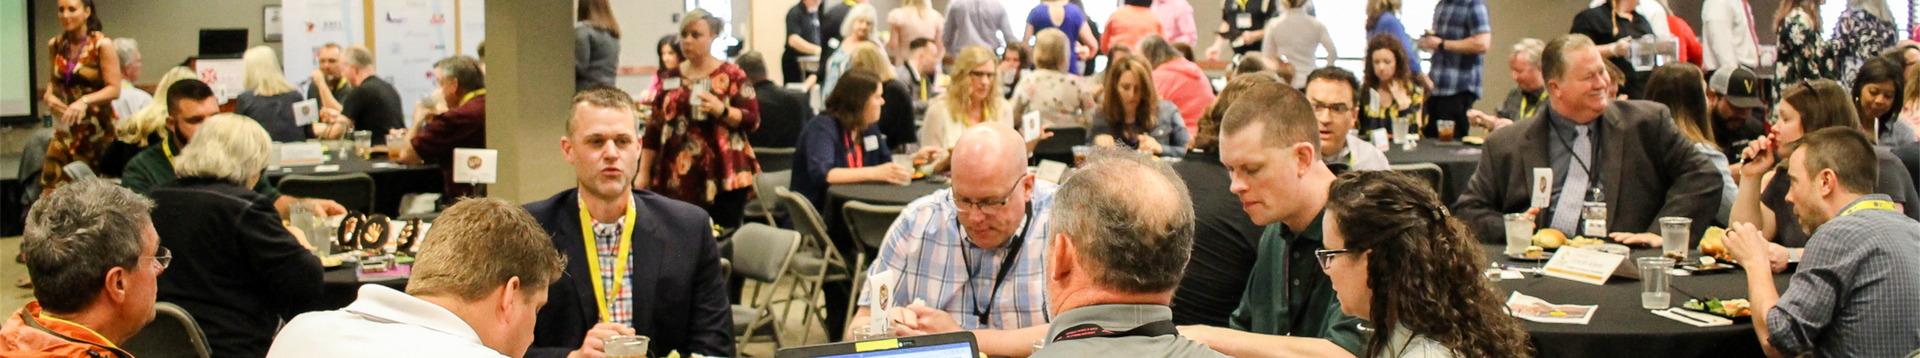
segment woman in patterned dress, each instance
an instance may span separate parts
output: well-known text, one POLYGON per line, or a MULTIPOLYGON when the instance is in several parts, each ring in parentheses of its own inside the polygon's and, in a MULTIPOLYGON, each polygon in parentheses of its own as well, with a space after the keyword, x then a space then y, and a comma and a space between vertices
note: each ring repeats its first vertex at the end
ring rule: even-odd
POLYGON ((1841 71, 1842 84, 1851 85, 1860 68, 1867 59, 1877 56, 1882 50, 1893 47, 1898 39, 1898 33, 1885 0, 1851 0, 1846 11, 1842 12, 1834 28, 1836 36, 1832 41, 1830 50, 1836 67, 1841 71))
POLYGON ((92 0, 59 0, 58 5, 59 19, 65 31, 48 42, 52 70, 47 92, 43 100, 55 116, 55 136, 49 145, 40 180, 43 196, 72 180, 61 168, 73 162, 83 163, 98 173, 98 157, 115 139, 114 114, 110 103, 119 97, 120 63, 114 45, 103 32, 92 0))
POLYGON ((759 110, 751 84, 741 69, 712 56, 710 44, 724 27, 724 21, 701 9, 687 13, 680 28, 681 48, 686 60, 679 67, 663 72, 663 92, 651 103, 653 114, 646 124, 637 187, 700 206, 707 210, 715 223, 723 227, 734 227, 739 225, 753 178, 760 169, 746 137, 759 126, 759 110))
POLYGON ((1384 34, 1374 36, 1369 42, 1363 78, 1363 90, 1358 103, 1362 108, 1359 129, 1364 132, 1385 128, 1391 133, 1393 120, 1397 118, 1406 118, 1411 128, 1407 133, 1419 133, 1420 128, 1424 128, 1421 118, 1426 97, 1424 90, 1413 78, 1409 68, 1409 63, 1396 38, 1384 34))
POLYGON ((1787 88, 1807 79, 1832 78, 1833 69, 1832 60, 1820 33, 1819 0, 1783 0, 1776 14, 1777 50, 1774 82, 1778 93, 1784 93, 1787 88))
MULTIPOLYGON (((1013 113, 1022 115, 1036 111, 1043 123, 1049 128, 1088 128, 1088 117, 1094 107, 1092 95, 1086 90, 1085 79, 1080 76, 1062 72, 1073 59, 1069 58, 1068 43, 1065 34, 1057 29, 1046 29, 1038 33, 1033 51, 1036 68, 1015 86, 1013 98, 1013 113)), ((1038 130, 1035 128, 1021 128, 1021 130, 1038 130)))

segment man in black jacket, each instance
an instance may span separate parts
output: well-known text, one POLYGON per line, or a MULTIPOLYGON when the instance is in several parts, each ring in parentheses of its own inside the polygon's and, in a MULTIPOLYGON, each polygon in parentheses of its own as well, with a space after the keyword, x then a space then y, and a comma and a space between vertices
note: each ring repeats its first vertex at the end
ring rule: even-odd
POLYGON ((524 206, 551 236, 555 247, 567 257, 564 276, 549 286, 548 304, 539 311, 529 358, 559 358, 577 352, 591 357, 601 350, 603 340, 613 335, 640 335, 650 337, 650 356, 663 356, 672 351, 710 356, 732 356, 734 352, 730 303, 710 220, 703 209, 630 186, 641 154, 632 98, 615 88, 590 89, 575 96, 561 147, 568 163, 572 164, 580 187, 563 191, 550 198, 524 206))
POLYGON ((790 148, 794 147, 800 132, 806 122, 815 116, 815 112, 808 102, 806 93, 788 89, 768 78, 765 60, 758 51, 750 51, 736 59, 736 63, 752 83, 761 113, 760 129, 749 135, 749 142, 756 148, 790 148))
POLYGON ((342 107, 337 110, 330 108, 323 109, 323 124, 317 123, 314 129, 318 137, 333 139, 342 138, 349 128, 354 131, 370 131, 373 145, 385 145, 385 136, 393 129, 405 129, 405 115, 399 95, 392 85, 375 75, 373 53, 360 45, 346 49, 343 74, 355 87, 340 101, 342 107))

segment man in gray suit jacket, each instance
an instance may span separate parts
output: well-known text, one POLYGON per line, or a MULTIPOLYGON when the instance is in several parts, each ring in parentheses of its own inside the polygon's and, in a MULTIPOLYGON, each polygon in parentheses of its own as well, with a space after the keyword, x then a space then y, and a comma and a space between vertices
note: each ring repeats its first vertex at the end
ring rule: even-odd
POLYGON ((1536 228, 1556 228, 1572 236, 1584 232, 1579 214, 1591 188, 1600 187, 1607 210, 1603 232, 1615 240, 1631 244, 1662 245, 1657 232, 1659 217, 1684 217, 1694 219, 1690 237, 1697 240, 1717 212, 1722 189, 1719 175, 1704 155, 1694 149, 1673 124, 1668 108, 1649 101, 1612 101, 1603 57, 1590 39, 1578 34, 1564 36, 1549 43, 1542 57, 1551 101, 1549 109, 1489 134, 1481 161, 1465 192, 1454 205, 1459 215, 1484 242, 1503 242, 1505 234, 1502 214, 1526 212, 1532 207, 1535 168, 1552 168, 1550 202, 1538 211, 1536 228))

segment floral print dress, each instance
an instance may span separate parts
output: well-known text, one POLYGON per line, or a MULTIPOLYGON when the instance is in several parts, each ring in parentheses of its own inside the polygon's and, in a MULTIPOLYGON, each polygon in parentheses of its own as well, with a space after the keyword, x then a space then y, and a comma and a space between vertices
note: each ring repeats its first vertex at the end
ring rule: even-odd
POLYGON ((1835 63, 1840 69, 1842 83, 1850 87, 1859 69, 1867 59, 1877 55, 1881 50, 1894 46, 1898 38, 1898 32, 1893 23, 1887 19, 1879 19, 1863 9, 1851 9, 1843 12, 1834 29, 1836 36, 1832 41, 1830 49, 1835 63))
POLYGON ((1796 8, 1791 11, 1778 32, 1777 55, 1775 70, 1776 95, 1784 95, 1785 91, 1803 80, 1811 79, 1830 78, 1833 71, 1832 62, 1826 44, 1822 42, 1819 28, 1812 25, 1813 18, 1802 9, 1796 8))
POLYGON ((737 190, 750 187, 759 166, 746 137, 759 126, 759 111, 755 93, 744 72, 732 63, 722 63, 706 79, 694 80, 685 78, 680 72, 688 66, 663 72, 663 93, 655 98, 652 117, 646 121, 643 148, 656 153, 651 168, 640 168, 649 172, 650 190, 677 200, 708 207, 720 192, 737 190), (692 101, 695 88, 705 88, 740 113, 741 119, 737 126, 728 126, 714 116, 706 115, 696 118, 692 101))
POLYGON ((1014 90, 1014 113, 1023 115, 1030 112, 1038 112, 1042 121, 1050 128, 1084 128, 1089 126, 1088 117, 1095 107, 1093 95, 1087 91, 1084 78, 1052 70, 1042 69, 1033 71, 1030 75, 1024 77, 1014 90))
MULTIPOLYGON (((86 108, 86 117, 66 130, 57 131, 48 146, 40 180, 43 196, 73 179, 67 176, 62 168, 70 163, 83 162, 99 173, 99 158, 116 137, 114 122, 116 117, 111 107, 111 101, 99 101, 86 108)), ((71 103, 85 95, 98 91, 108 85, 101 64, 104 47, 110 41, 102 32, 93 32, 78 42, 69 41, 63 34, 49 43, 49 52, 52 56, 49 92, 64 102, 71 103), (79 55, 69 58, 75 50, 79 55)), ((54 113, 55 121, 63 114, 54 113)))

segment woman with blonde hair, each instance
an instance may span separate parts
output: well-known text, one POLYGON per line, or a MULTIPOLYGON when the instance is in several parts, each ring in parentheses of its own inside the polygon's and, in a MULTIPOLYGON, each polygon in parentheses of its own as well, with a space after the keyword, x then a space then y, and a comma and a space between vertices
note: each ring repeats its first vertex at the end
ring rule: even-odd
POLYGON ((165 122, 169 115, 164 97, 168 89, 173 83, 185 79, 199 79, 192 69, 185 67, 174 67, 162 76, 154 88, 155 92, 161 94, 161 98, 138 110, 128 118, 124 118, 116 123, 118 140, 141 147, 145 147, 160 142, 160 136, 164 135, 165 122))
POLYGON ((898 53, 904 56, 893 58, 892 64, 898 65, 904 62, 910 45, 913 40, 924 38, 933 40, 935 44, 944 43, 940 37, 942 32, 945 20, 944 16, 932 8, 930 0, 904 0, 899 8, 892 9, 887 16, 887 22, 891 32, 886 48, 888 53, 898 53))
POLYGON ((245 91, 236 98, 234 113, 251 118, 259 122, 275 142, 293 142, 305 140, 311 131, 310 126, 297 126, 292 105, 305 99, 282 76, 278 58, 273 49, 266 46, 257 46, 245 52, 243 58, 245 91))
POLYGON ((990 50, 977 46, 967 46, 956 56, 951 83, 947 92, 929 101, 919 136, 920 151, 915 154, 916 161, 929 159, 955 145, 963 130, 977 124, 989 122, 1000 122, 1013 125, 1014 119, 1010 105, 1000 94, 999 87, 994 83, 997 79, 996 58, 990 50))
POLYGON ((1053 128, 1083 128, 1088 126, 1087 118, 1094 106, 1094 99, 1087 89, 1088 85, 1083 77, 1063 72, 1071 60, 1068 56, 1068 42, 1064 33, 1056 29, 1041 30, 1037 37, 1033 52, 1036 68, 1014 87, 1012 100, 1013 113, 1020 114, 1038 112, 1043 124, 1053 128))
POLYGON ((853 45, 861 43, 873 43, 873 27, 877 25, 876 12, 872 6, 867 4, 859 4, 853 6, 848 12, 840 27, 844 37, 841 43, 840 50, 835 52, 827 59, 825 72, 822 77, 821 87, 822 93, 831 93, 840 76, 844 74, 850 67, 850 55, 847 49, 851 49, 853 45))
POLYGON ((860 70, 872 72, 882 87, 881 95, 886 102, 879 111, 878 126, 886 141, 887 147, 900 147, 917 141, 914 121, 916 116, 913 107, 912 88, 898 78, 885 53, 875 43, 856 43, 849 50, 851 58, 849 71, 860 70))

